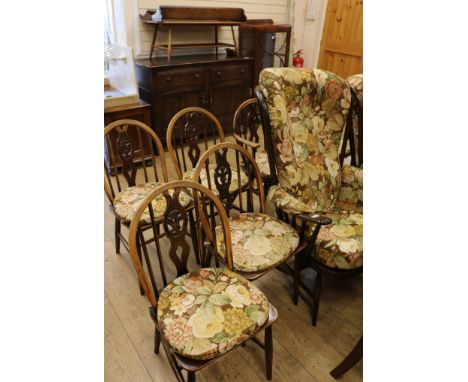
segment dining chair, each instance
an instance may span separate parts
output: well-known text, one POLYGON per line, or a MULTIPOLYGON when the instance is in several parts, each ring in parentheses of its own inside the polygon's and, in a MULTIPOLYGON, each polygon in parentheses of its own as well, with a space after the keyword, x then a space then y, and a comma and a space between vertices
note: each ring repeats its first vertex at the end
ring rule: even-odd
MULTIPOLYGON (((276 321, 278 313, 276 309, 256 286, 245 278, 233 271, 231 244, 231 236, 224 207, 218 197, 203 185, 190 181, 179 180, 170 182, 157 188, 148 195, 139 206, 130 225, 129 244, 131 259, 149 303, 149 313, 155 325, 155 338, 154 351, 157 355, 162 344, 177 381, 195 382, 196 373, 230 352, 234 349, 250 340, 264 349, 265 356, 266 378, 271 381, 273 353, 272 324, 276 321), (154 202, 161 197, 166 201, 163 217, 163 224, 170 247, 165 253, 165 260, 160 266, 165 274, 169 260, 176 269, 176 277, 168 283, 164 281, 159 289, 148 253, 144 251, 145 268, 138 253, 139 221, 146 214, 150 214, 152 230, 156 230, 154 202), (198 268, 189 270, 189 259, 193 251, 187 238, 188 215, 186 208, 180 201, 180 196, 184 192, 193 195, 197 226, 205 232, 205 237, 216 246, 216 230, 219 229, 226 245, 227 268, 198 268), (209 209, 216 210, 219 223, 215 226, 209 216, 209 209), (264 330, 264 342, 255 337, 264 330)), ((197 236, 200 242, 202 236, 197 236)))
MULTIPOLYGON (((113 122, 104 128, 104 146, 105 152, 104 159, 104 181, 105 191, 110 203, 110 207, 115 217, 115 241, 116 253, 119 254, 121 242, 128 251, 128 242, 122 232, 122 226, 128 229, 136 211, 146 196, 155 189, 168 181, 168 177, 163 147, 159 138, 152 129, 140 121, 128 119, 124 119, 113 122)), ((138 236, 140 246, 145 247, 150 243, 155 242, 158 257, 161 262, 161 251, 159 243, 159 239, 165 235, 159 223, 153 237, 145 238, 145 232, 151 228, 151 222, 148 214, 143 214, 139 223, 138 236)), ((154 201, 155 215, 156 220, 160 223, 165 206, 165 199, 161 197, 154 201)), ((182 205, 188 206, 191 202, 191 197, 183 192, 180 196, 182 205)), ((195 221, 190 218, 191 231, 195 233, 195 221)))
MULTIPOLYGON (((297 255, 306 245, 305 240, 300 240, 300 236, 295 228, 266 213, 264 192, 261 174, 253 156, 244 148, 234 143, 228 142, 223 142, 212 147, 202 155, 194 171, 192 180, 197 182, 202 171, 210 166, 214 166, 214 181, 208 183, 207 187, 218 195, 229 217, 228 221, 232 239, 232 258, 234 271, 238 272, 248 279, 253 280, 276 268, 287 271, 287 260, 297 255), (235 174, 240 179, 241 165, 246 165, 249 177, 248 189, 243 189, 235 174), (235 200, 240 208, 233 208, 235 200), (236 194, 232 189, 233 183, 237 189, 236 194)), ((223 240, 222 233, 218 227, 216 232, 218 237, 217 246, 209 248, 206 258, 202 258, 202 264, 206 265, 210 264, 214 253, 216 265, 221 261, 226 262, 227 245, 223 240)))

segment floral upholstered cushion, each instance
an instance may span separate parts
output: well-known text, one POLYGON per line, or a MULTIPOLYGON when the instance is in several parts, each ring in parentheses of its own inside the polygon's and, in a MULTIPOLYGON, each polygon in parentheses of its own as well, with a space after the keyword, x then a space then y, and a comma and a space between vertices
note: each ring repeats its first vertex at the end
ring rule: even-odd
MULTIPOLYGON (((132 219, 135 213, 147 195, 163 184, 160 182, 149 182, 127 188, 117 195, 114 200, 114 210, 117 216, 119 216, 124 222, 131 222, 132 219)), ((155 219, 160 217, 165 213, 167 202, 162 194, 152 201, 153 210, 155 219)), ((182 206, 185 207, 189 205, 191 201, 190 195, 182 191, 179 195, 179 201, 182 206)), ((147 223, 151 222, 149 209, 146 209, 143 214, 140 222, 147 223)), ((168 192, 172 195, 173 189, 168 192)))
MULTIPOLYGON (((314 258, 331 268, 346 269, 353 269, 363 266, 363 214, 355 212, 335 211, 325 214, 332 219, 332 223, 321 227, 318 235, 316 241, 315 251, 313 251, 314 258)), ((312 223, 308 228, 308 234, 311 235, 315 227, 312 223)))
POLYGON ((264 151, 257 151, 255 156, 255 160, 258 166, 260 171, 263 176, 271 176, 267 152, 263 150, 264 151))
POLYGON ((280 186, 286 192, 306 205, 312 210, 320 212, 329 210, 334 204, 338 196, 341 181, 340 174, 339 150, 351 100, 349 84, 337 75, 327 71, 317 69, 269 68, 263 70, 260 75, 259 87, 266 99, 271 123, 275 163, 280 186))
POLYGON ((355 90, 358 98, 360 102, 363 102, 363 74, 354 74, 356 75, 349 76, 346 80, 355 90))
MULTIPOLYGON (((264 270, 272 267, 282 262, 290 256, 297 247, 299 243, 299 235, 293 228, 277 219, 265 214, 259 213, 243 213, 229 219, 229 223, 232 240, 234 268, 239 271, 252 272, 264 270)), ((223 259, 225 256, 225 250, 224 237, 221 226, 216 226, 216 237, 218 253, 223 259)))
MULTIPOLYGON (((238 173, 235 169, 231 168, 231 182, 229 188, 230 192, 234 192, 238 190, 238 173)), ((209 166, 211 189, 217 196, 218 192, 215 181, 215 172, 216 164, 210 164, 209 166)), ((206 173, 206 169, 204 167, 200 173, 201 184, 209 188, 208 178, 206 173)), ((240 175, 241 188, 242 187, 248 184, 248 177, 241 170, 240 175)), ((188 171, 183 174, 183 180, 192 179, 194 171, 193 169, 188 171)))
POLYGON ((348 165, 344 165, 342 169, 342 183, 338 199, 335 205, 335 209, 362 212, 363 200, 363 169, 348 165))
POLYGON ((159 298, 157 309, 158 322, 162 333, 166 340, 177 353, 193 359, 205 360, 213 358, 227 351, 244 340, 258 329, 267 321, 269 314, 269 304, 263 293, 254 285, 243 277, 226 269, 218 268, 204 268, 177 278, 165 287, 159 298))

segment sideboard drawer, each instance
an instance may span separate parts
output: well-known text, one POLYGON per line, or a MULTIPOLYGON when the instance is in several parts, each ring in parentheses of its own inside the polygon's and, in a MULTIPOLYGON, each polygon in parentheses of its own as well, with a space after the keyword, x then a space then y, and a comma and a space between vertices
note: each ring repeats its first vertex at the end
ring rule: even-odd
POLYGON ((204 71, 200 68, 201 69, 179 70, 163 71, 158 74, 158 80, 160 88, 164 88, 176 86, 182 86, 200 84, 204 84, 204 71))
POLYGON ((226 65, 215 68, 211 68, 211 80, 221 80, 240 79, 249 77, 250 73, 249 65, 226 65))

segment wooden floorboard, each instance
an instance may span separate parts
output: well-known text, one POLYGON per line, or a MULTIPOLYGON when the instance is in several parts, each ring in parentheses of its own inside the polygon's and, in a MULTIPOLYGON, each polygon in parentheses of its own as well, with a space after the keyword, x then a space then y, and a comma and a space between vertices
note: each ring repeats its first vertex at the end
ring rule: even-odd
MULTIPOLYGON (((324 278, 321 302, 317 326, 312 328, 309 306, 301 299, 296 307, 291 300, 291 278, 278 271, 273 271, 254 282, 279 310, 278 320, 273 327, 274 350, 273 369, 273 381, 284 382, 329 382, 334 380, 329 373, 352 349, 362 334, 362 276, 339 282, 324 278)), ((114 218, 105 199, 104 215, 105 219, 104 235, 105 291, 104 305, 105 311, 105 380, 109 382, 118 381, 146 381, 171 382, 176 381, 163 350, 157 355, 153 353, 154 325, 149 316, 147 300, 139 294, 138 282, 127 251, 121 246, 121 255, 115 254, 114 230, 114 218)), ((235 350, 197 374, 197 382, 266 381, 263 350, 250 341, 246 346, 235 350)), ((344 382, 362 382, 362 361, 339 379, 344 382)), ((314 271, 307 271, 305 277, 305 282, 313 282, 314 271)), ((156 262, 155 246, 149 246, 151 253, 156 262)), ((163 252, 167 245, 163 243, 163 252)))

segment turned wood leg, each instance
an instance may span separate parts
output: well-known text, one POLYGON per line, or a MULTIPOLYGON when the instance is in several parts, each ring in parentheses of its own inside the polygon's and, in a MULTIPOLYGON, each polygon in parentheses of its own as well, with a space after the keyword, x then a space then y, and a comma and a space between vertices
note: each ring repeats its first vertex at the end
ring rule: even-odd
POLYGON ((299 291, 300 282, 301 266, 301 253, 297 253, 295 256, 294 260, 293 279, 293 301, 294 305, 298 305, 299 291))
POLYGON ((336 367, 330 373, 335 379, 338 378, 354 366, 362 359, 363 355, 363 337, 362 335, 358 342, 353 349, 343 361, 336 367))
POLYGON ((321 288, 321 281, 322 276, 318 271, 317 273, 314 288, 313 294, 312 317, 312 325, 316 327, 316 323, 318 314, 320 300, 321 288))
POLYGON ((152 40, 150 53, 149 58, 151 59, 155 48, 157 37, 159 24, 155 24, 155 27, 152 40))
POLYGON ((120 254, 120 242, 121 238, 120 237, 121 227, 121 223, 116 217, 115 219, 115 242, 116 254, 120 254))
POLYGON ((265 337, 264 341, 265 351, 265 358, 266 376, 267 380, 271 380, 272 378, 272 373, 273 351, 273 346, 272 329, 272 325, 271 325, 266 328, 265 329, 265 337))
POLYGON ((155 327, 154 345, 154 352, 155 354, 159 354, 160 347, 161 341, 160 334, 156 326, 155 327))
POLYGON ((171 62, 172 48, 172 28, 171 26, 168 30, 168 38, 167 49, 167 53, 168 57, 167 58, 167 62, 169 63, 171 62))
POLYGON ((194 216, 194 211, 193 209, 188 212, 189 217, 190 231, 190 232, 192 239, 193 247, 195 254, 196 259, 196 263, 199 265, 201 262, 200 255, 198 247, 198 238, 196 230, 196 226, 194 216))
POLYGON ((196 379, 195 372, 188 371, 187 374, 188 372, 188 382, 196 382, 196 379))
MULTIPOLYGON (((144 266, 142 258, 141 245, 139 237, 140 236, 138 233, 137 238, 137 253, 140 261, 142 265, 143 268, 144 266)), ((142 285, 140 281, 139 282, 140 294, 142 297, 145 293, 142 285)))

